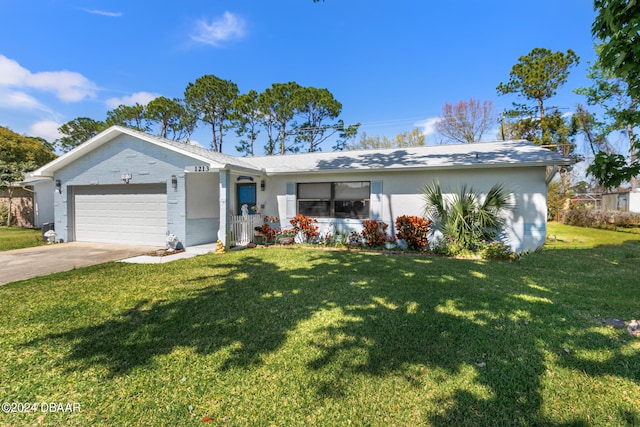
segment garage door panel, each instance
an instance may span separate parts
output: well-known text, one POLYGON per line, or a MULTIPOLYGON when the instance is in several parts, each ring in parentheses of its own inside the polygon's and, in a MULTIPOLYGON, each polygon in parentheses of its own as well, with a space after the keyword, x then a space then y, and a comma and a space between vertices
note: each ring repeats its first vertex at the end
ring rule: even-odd
POLYGON ((165 245, 165 239, 167 219, 166 208, 166 188, 164 184, 158 185, 131 185, 74 187, 75 231, 75 240, 97 242, 135 244, 142 244, 160 246, 165 245))

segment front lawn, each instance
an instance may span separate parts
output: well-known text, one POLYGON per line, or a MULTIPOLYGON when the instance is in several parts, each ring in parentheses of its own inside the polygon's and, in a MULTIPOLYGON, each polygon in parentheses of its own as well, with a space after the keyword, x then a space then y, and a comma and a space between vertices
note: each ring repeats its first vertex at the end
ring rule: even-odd
POLYGON ((253 249, 153 265, 111 263, 0 286, 0 352, 0 402, 46 402, 80 404, 80 412, 0 413, 0 425, 185 426, 194 425, 337 425, 528 426, 532 425, 613 426, 640 424, 640 341, 605 323, 606 318, 640 319, 639 235, 604 231, 596 236, 580 228, 556 226, 556 239, 546 249, 512 262, 289 248, 253 249))
POLYGON ((40 229, 34 229, 10 227, 0 227, 0 251, 18 249, 38 246, 43 244, 42 234, 40 229))

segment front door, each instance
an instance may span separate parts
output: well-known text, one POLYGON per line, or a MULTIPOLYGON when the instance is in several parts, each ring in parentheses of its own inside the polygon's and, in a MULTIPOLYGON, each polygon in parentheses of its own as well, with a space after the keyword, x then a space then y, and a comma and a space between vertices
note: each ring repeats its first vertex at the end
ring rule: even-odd
POLYGON ((242 205, 246 204, 249 209, 249 215, 257 213, 256 198, 256 183, 244 183, 242 184, 237 184, 237 214, 240 215, 242 205))

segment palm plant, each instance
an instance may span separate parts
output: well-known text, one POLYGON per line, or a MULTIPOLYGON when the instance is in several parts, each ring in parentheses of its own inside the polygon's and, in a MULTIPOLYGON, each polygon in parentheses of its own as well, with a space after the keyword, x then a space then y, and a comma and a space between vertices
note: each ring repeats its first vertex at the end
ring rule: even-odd
POLYGON ((464 185, 459 188, 457 192, 449 196, 444 196, 438 179, 432 183, 423 187, 423 198, 425 202, 425 215, 432 219, 434 228, 442 233, 444 237, 460 249, 475 250, 485 241, 493 240, 504 224, 504 212, 514 207, 509 194, 502 184, 497 184, 492 187, 483 199, 481 194, 464 185))

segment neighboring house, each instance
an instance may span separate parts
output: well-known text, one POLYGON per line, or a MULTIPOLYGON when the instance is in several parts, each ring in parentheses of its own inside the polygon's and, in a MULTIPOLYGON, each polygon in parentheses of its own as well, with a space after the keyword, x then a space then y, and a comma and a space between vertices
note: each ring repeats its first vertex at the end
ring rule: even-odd
POLYGON ((86 241, 157 245, 164 246, 167 234, 174 234, 186 247, 221 240, 229 247, 237 237, 232 229, 233 215, 241 215, 243 203, 263 215, 279 217, 282 228, 290 228, 289 220, 299 213, 316 218, 324 229, 330 227, 344 231, 361 230, 363 218, 381 219, 392 227, 397 215, 423 215, 422 187, 438 178, 445 192, 466 184, 479 191, 486 191, 496 183, 504 183, 512 193, 516 207, 508 216, 505 238, 515 251, 532 250, 544 243, 546 232, 547 204, 547 167, 570 164, 569 160, 553 152, 524 141, 514 141, 362 151, 324 152, 280 156, 236 157, 210 151, 200 147, 163 139, 121 127, 112 127, 32 173, 30 180, 49 178, 54 184, 55 229, 58 238, 67 241, 86 241))
POLYGON ((602 195, 602 210, 608 210, 625 212, 636 213, 640 213, 640 192, 623 191, 621 192, 607 193, 602 195))

